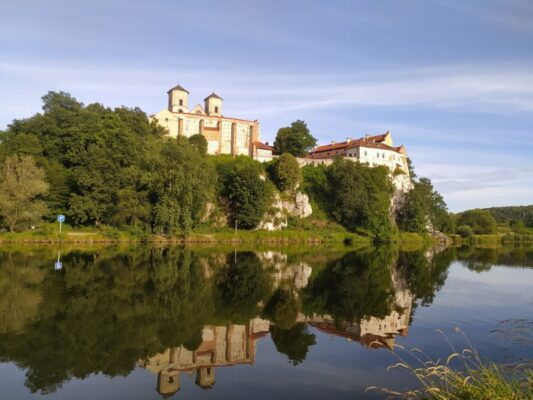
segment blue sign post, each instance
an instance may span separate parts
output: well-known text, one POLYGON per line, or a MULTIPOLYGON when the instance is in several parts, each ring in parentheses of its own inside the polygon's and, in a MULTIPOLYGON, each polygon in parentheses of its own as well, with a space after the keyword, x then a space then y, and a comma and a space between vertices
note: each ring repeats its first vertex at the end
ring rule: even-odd
POLYGON ((59 215, 57 216, 57 220, 59 223, 59 232, 61 233, 62 228, 62 224, 65 220, 65 216, 63 215, 59 215))

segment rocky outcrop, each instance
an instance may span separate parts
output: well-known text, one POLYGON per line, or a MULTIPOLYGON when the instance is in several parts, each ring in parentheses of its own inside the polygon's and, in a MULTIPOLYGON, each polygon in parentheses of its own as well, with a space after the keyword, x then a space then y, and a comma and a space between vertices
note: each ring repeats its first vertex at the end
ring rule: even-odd
POLYGON ((272 204, 269 211, 264 217, 257 228, 259 230, 266 230, 271 231, 280 230, 288 226, 288 217, 306 218, 312 214, 312 208, 309 201, 309 197, 305 194, 299 191, 292 195, 276 193, 272 204))
POLYGON ((413 184, 411 180, 409 175, 403 173, 401 174, 393 175, 391 180, 393 185, 394 190, 391 201, 391 212, 394 218, 399 210, 404 203, 406 193, 413 189, 413 184))

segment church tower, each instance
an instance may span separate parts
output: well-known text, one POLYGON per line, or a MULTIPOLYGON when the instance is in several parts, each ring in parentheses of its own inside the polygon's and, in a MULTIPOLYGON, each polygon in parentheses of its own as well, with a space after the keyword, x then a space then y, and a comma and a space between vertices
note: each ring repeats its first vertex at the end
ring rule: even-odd
POLYGON ((205 110, 208 115, 219 116, 223 115, 222 114, 222 103, 223 99, 220 96, 216 95, 214 92, 204 99, 205 106, 205 110))
POLYGON ((173 112, 184 113, 188 113, 188 98, 189 92, 178 84, 178 85, 172 88, 167 92, 168 96, 168 107, 169 111, 173 112))

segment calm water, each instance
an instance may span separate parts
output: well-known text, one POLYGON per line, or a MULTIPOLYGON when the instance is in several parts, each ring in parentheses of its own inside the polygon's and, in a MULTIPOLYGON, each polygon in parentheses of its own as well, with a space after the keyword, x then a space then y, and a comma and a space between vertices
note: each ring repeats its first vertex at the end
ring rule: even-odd
POLYGON ((364 393, 367 386, 406 388, 415 384, 402 370, 385 371, 403 351, 395 345, 421 348, 434 358, 447 356, 451 351, 448 343, 435 329, 443 330, 456 347, 466 347, 465 339, 452 328, 460 326, 484 358, 510 364, 522 356, 533 358, 532 332, 521 328, 533 319, 533 249, 480 250, 476 249, 450 249, 440 252, 399 252, 388 248, 351 252, 316 247, 246 251, 206 248, 60 250, 51 248, 20 251, 0 250, 0 399, 17 399, 156 399, 164 397, 195 399, 324 399, 384 399, 378 392, 364 393))

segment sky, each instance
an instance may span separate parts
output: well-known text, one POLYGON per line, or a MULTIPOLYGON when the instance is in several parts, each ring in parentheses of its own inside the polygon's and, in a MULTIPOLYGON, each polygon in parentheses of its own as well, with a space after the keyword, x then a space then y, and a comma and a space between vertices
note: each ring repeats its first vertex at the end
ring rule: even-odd
POLYGON ((477 207, 533 204, 533 0, 262 0, 186 1, 94 0, 81 2, 68 0, 1 0, 0 5, 0 129, 5 129, 13 119, 26 118, 41 110, 41 97, 51 90, 68 92, 86 104, 98 102, 108 106, 137 106, 152 115, 167 106, 167 90, 179 83, 190 92, 189 106, 199 103, 213 90, 224 99, 224 115, 261 121, 261 140, 272 142, 278 129, 298 119, 304 120, 320 144, 391 131, 395 145, 404 144, 419 176, 428 176, 454 212, 477 207))

